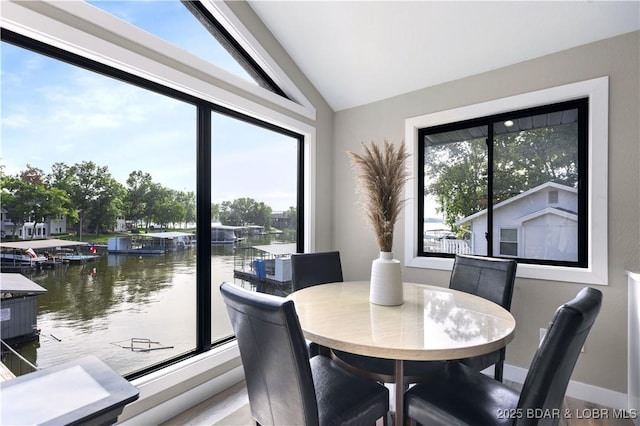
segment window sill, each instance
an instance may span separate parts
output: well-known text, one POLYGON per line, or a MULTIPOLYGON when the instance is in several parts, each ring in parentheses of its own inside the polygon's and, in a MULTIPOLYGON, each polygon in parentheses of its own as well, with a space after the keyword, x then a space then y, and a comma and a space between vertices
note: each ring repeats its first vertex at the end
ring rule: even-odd
POLYGON ((175 364, 130 382, 140 390, 140 396, 138 400, 126 406, 118 421, 122 425, 159 424, 168 420, 244 379, 244 372, 241 364, 238 346, 236 341, 232 341, 208 352, 175 364))
MULTIPOLYGON (((600 265, 600 270, 604 270, 605 273, 598 273, 597 268, 579 268, 526 264, 518 263, 516 278, 523 278, 556 281, 573 282, 585 284, 602 285, 607 285, 608 281, 607 270, 606 265, 600 265)), ((414 257, 410 257, 405 260, 405 266, 411 268, 443 270, 451 271, 453 266, 453 258, 414 257)))

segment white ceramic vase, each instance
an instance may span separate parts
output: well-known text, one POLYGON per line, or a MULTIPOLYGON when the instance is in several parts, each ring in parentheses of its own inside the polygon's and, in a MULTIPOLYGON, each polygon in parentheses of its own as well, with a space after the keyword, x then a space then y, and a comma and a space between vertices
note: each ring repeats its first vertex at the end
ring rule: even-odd
POLYGON ((403 288, 401 276, 401 268, 400 261, 393 258, 393 252, 380 252, 380 256, 372 262, 370 290, 370 302, 374 304, 386 306, 397 306, 403 304, 403 288))

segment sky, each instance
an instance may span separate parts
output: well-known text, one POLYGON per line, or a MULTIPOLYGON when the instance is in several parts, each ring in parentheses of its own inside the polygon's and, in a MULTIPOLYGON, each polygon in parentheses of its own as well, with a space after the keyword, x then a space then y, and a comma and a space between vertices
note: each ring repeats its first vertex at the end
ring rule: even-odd
MULTIPOLYGON (((174 190, 195 191, 196 139, 196 106, 88 71, 3 42, 1 53, 1 142, 0 161, 6 174, 13 175, 25 169, 28 164, 49 173, 54 162, 63 162, 70 165, 91 160, 99 166, 107 166, 112 176, 123 185, 131 171, 140 170, 150 174, 154 181, 174 190)), ((285 210, 296 204, 297 141, 290 137, 214 113, 212 127, 212 202, 231 201, 236 198, 248 197, 264 202, 275 211, 285 210)), ((113 14, 231 71, 246 77, 245 73, 214 39, 178 1, 93 2, 113 14)))

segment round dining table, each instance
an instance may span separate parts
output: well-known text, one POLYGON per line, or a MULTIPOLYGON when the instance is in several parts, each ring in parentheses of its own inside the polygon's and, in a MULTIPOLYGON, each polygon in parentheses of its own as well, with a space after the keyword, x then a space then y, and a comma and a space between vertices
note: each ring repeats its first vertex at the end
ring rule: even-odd
POLYGON ((294 301, 301 327, 306 338, 320 345, 336 350, 367 356, 394 360, 395 398, 395 425, 402 425, 404 414, 404 361, 415 360, 427 361, 440 360, 452 360, 477 356, 503 348, 513 339, 516 323, 511 313, 499 305, 475 295, 443 287, 412 283, 403 283, 404 303, 398 306, 383 306, 374 304, 369 301, 370 282, 366 281, 348 281, 311 286, 291 293, 288 298, 294 301))

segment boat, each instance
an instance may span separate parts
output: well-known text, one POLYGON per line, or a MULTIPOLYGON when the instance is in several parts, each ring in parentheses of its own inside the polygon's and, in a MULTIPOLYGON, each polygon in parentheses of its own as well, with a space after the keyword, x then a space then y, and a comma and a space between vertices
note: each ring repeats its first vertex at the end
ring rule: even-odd
POLYGON ((30 248, 25 250, 17 249, 10 249, 2 251, 0 255, 2 266, 17 267, 38 267, 48 260, 46 257, 38 254, 30 248))
POLYGON ((60 258, 63 263, 87 263, 87 262, 96 260, 101 256, 90 254, 92 255, 78 254, 67 254, 65 255, 61 255, 60 258))

